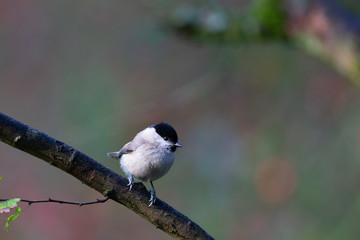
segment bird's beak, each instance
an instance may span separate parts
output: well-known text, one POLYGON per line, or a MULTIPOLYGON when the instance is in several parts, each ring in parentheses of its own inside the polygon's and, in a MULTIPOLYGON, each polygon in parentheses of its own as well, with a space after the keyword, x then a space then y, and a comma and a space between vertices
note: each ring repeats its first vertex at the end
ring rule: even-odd
POLYGON ((177 147, 181 147, 183 146, 179 143, 175 143, 174 146, 177 147))

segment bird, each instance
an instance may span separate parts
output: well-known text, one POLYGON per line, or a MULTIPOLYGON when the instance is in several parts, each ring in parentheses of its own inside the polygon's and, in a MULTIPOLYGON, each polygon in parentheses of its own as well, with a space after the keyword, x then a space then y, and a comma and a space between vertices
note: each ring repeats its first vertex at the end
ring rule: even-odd
POLYGON ((151 194, 149 207, 153 205, 156 201, 156 193, 153 182, 166 174, 173 164, 176 150, 182 146, 178 141, 178 137, 174 128, 169 123, 161 122, 156 124, 152 125, 137 133, 133 140, 124 145, 119 151, 106 153, 109 158, 120 159, 120 167, 126 175, 128 179, 128 186, 130 192, 134 184, 134 179, 143 182, 150 182, 152 188, 150 192, 151 194))

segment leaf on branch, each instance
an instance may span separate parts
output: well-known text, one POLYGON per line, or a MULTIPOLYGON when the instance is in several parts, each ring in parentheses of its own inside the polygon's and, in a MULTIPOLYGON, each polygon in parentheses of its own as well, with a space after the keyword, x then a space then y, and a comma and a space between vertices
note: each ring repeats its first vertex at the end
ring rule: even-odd
POLYGON ((14 221, 17 217, 18 219, 18 217, 22 211, 23 210, 19 207, 17 207, 14 214, 8 217, 6 224, 6 230, 8 230, 10 222, 14 221))
POLYGON ((11 211, 9 210, 15 207, 17 207, 17 202, 21 201, 21 199, 19 198, 13 198, 15 199, 10 199, 6 201, 2 202, 0 202, 0 213, 9 212, 11 211))

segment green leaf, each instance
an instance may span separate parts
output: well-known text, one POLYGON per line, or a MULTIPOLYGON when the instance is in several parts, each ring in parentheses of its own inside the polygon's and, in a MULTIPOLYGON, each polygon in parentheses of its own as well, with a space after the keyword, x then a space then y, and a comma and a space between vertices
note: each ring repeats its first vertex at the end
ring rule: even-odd
POLYGON ((6 201, 2 202, 0 202, 0 213, 7 212, 9 212, 11 208, 13 208, 17 206, 17 202, 21 201, 21 199, 19 198, 13 198, 15 199, 10 199, 6 201))
POLYGON ((2 180, 2 176, 0 176, 0 180, 2 180))
POLYGON ((8 217, 6 224, 6 230, 8 230, 9 226, 9 224, 17 218, 18 218, 18 217, 22 211, 23 210, 19 207, 17 207, 14 214, 8 217))

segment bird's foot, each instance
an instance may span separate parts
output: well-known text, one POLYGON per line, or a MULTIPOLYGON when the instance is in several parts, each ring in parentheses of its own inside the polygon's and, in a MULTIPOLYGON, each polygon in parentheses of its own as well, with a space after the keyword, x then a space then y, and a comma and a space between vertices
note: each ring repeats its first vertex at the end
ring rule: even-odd
POLYGON ((129 183, 126 185, 129 186, 129 190, 130 192, 134 184, 133 177, 129 177, 128 179, 129 183))
POLYGON ((150 203, 148 207, 152 206, 155 202, 156 200, 156 192, 152 182, 150 182, 152 187, 151 192, 150 190, 151 196, 149 201, 150 203))
POLYGON ((152 206, 156 201, 156 193, 151 190, 151 196, 149 201, 150 203, 148 207, 152 206))

